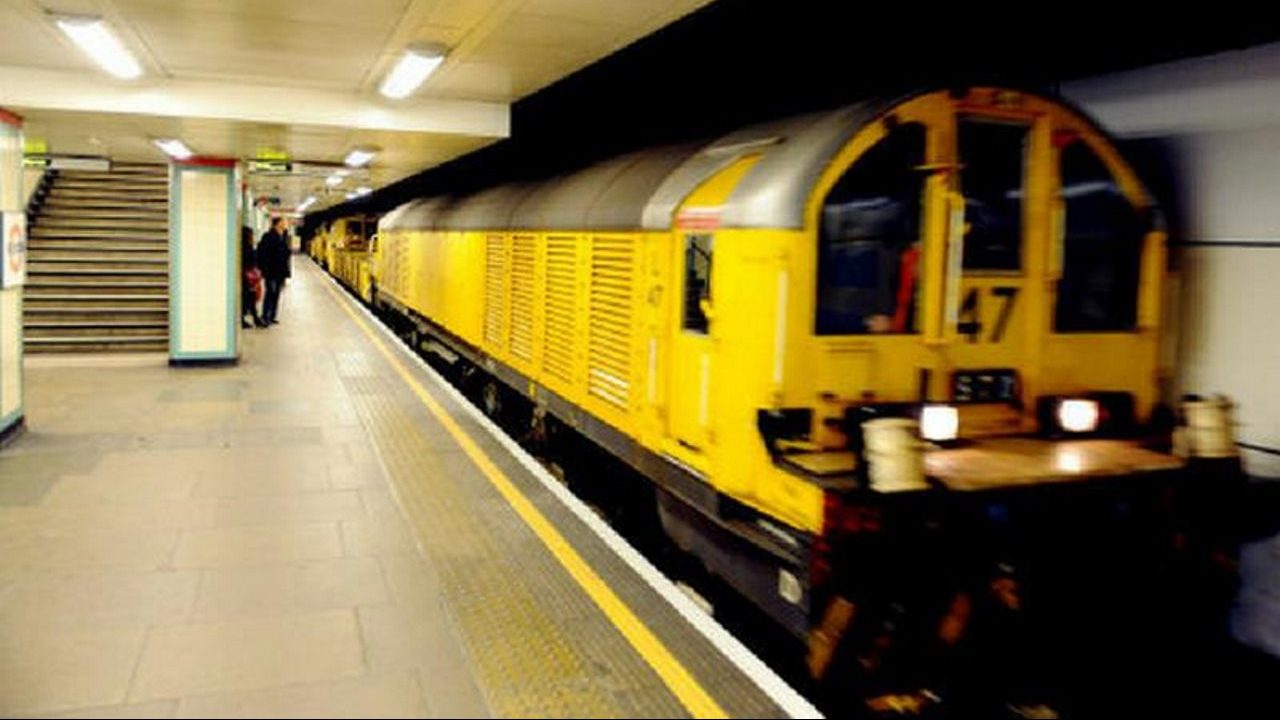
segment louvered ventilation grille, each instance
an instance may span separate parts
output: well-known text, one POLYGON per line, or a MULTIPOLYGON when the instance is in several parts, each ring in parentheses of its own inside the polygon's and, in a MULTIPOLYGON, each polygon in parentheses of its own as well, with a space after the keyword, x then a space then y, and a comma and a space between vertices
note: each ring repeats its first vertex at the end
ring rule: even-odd
POLYGON ((546 270, 544 290, 545 320, 543 330, 543 371, 569 384, 573 379, 573 356, 575 321, 577 314, 577 242, 573 236, 549 236, 546 242, 546 270))
POLYGON ((509 263, 505 239, 501 236, 486 236, 485 261, 486 268, 485 279, 485 296, 484 337, 487 344, 493 349, 500 352, 506 350, 505 335, 506 318, 508 306, 507 280, 509 263))
POLYGON ((631 356, 634 259, 634 243, 628 239, 594 237, 591 241, 591 249, 588 334, 588 392, 625 411, 629 402, 631 356))

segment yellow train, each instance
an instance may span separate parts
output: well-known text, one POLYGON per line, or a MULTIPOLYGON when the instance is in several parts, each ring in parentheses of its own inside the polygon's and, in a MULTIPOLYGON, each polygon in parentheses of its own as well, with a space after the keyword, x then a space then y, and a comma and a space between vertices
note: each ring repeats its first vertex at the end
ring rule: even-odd
POLYGON ((922 93, 759 125, 704 143, 635 152, 540 182, 498 185, 474 194, 417 199, 384 216, 371 258, 372 305, 396 318, 424 346, 495 381, 485 395, 492 411, 499 392, 519 395, 535 410, 618 456, 652 481, 663 531, 790 631, 810 641, 814 674, 824 670, 823 643, 843 634, 862 587, 854 548, 864 534, 887 528, 898 509, 949 498, 985 503, 1031 487, 1065 493, 1111 481, 1128 492, 1139 477, 1164 485, 1185 481, 1187 460, 1136 439, 1153 419, 1168 370, 1159 361, 1166 268, 1165 235, 1152 199, 1103 131, 1080 113, 1052 99, 1002 88, 922 93), (920 442, 902 435, 917 430, 932 442, 916 455, 920 442))
POLYGON ((313 236, 308 251, 310 256, 350 290, 367 303, 371 302, 373 281, 370 270, 371 256, 375 249, 377 226, 377 218, 373 216, 350 216, 334 220, 313 236))

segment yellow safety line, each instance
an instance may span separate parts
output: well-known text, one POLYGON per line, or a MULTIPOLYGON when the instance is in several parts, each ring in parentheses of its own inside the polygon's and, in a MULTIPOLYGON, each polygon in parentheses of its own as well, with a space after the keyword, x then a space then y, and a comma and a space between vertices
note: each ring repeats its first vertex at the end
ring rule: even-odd
POLYGON ((576 551, 555 527, 489 458, 412 375, 400 360, 331 286, 325 287, 342 308, 346 311, 423 403, 553 555, 694 717, 705 718, 727 718, 727 714, 694 677, 576 551))

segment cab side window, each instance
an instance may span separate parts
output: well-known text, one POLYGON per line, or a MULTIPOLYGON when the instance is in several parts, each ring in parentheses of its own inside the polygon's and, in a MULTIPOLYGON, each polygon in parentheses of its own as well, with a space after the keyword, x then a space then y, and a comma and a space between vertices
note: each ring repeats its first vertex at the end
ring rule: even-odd
POLYGON ((834 185, 823 202, 819 224, 815 332, 819 335, 852 335, 874 333, 918 333, 915 320, 920 281, 920 251, 922 203, 925 175, 920 169, 924 162, 926 130, 919 122, 895 125, 884 138, 862 155, 834 185))
POLYGON ((711 276, 713 252, 713 237, 709 234, 690 234, 685 236, 685 272, 683 318, 683 328, 688 331, 703 334, 707 334, 709 327, 709 321, 703 307, 703 301, 711 302, 711 276))

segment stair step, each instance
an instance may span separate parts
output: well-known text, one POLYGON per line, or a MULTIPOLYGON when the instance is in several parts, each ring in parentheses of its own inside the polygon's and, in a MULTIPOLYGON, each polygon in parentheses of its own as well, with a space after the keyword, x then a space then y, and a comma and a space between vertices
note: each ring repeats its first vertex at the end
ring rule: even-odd
POLYGON ((23 298, 29 300, 37 300, 43 297, 70 297, 70 299, 91 299, 95 297, 124 300, 143 299, 150 300, 169 299, 169 283, 149 283, 134 287, 127 283, 113 283, 102 286, 84 283, 60 283, 48 284, 28 283, 24 286, 23 298))
POLYGON ((65 193, 92 193, 92 195, 117 195, 121 196, 144 195, 169 196, 169 185, 164 183, 75 181, 71 182, 56 181, 49 186, 50 195, 65 195, 65 193))
POLYGON ((116 355, 133 354, 151 354, 164 353, 168 351, 167 342, 154 344, 118 345, 85 346, 77 345, 32 345, 25 348, 24 353, 31 355, 56 355, 63 354, 80 356, 90 354, 116 355))
POLYGON ((119 263, 125 265, 169 265, 169 253, 163 250, 156 250, 149 252, 138 250, 102 250, 98 249, 82 250, 68 250, 63 247, 38 247, 38 249, 27 251, 27 263, 83 263, 108 265, 112 263, 119 263))
POLYGON ((24 342, 24 351, 31 354, 64 352, 71 353, 100 352, 163 352, 168 350, 167 336, 162 339, 151 337, 100 337, 63 337, 27 338, 24 342))
POLYGON ((148 191, 128 191, 112 190, 104 188, 66 188, 52 187, 49 193, 50 200, 67 201, 88 201, 112 203, 118 205, 126 205, 133 202, 168 202, 168 192, 148 191))
POLYGON ((57 213, 40 213, 32 227, 73 227, 168 228, 168 212, 145 215, 132 214, 125 216, 110 216, 56 212, 57 213))
POLYGON ((139 327, 144 328, 167 327, 167 317, 163 315, 150 316, 141 318, 125 318, 111 317, 107 320, 104 315, 93 315, 86 318, 73 318, 58 316, 41 316, 24 321, 24 327, 29 328, 82 327, 90 326, 119 328, 126 327, 139 327))
POLYGON ((118 229, 114 228, 56 228, 46 227, 36 224, 32 228, 29 234, 29 239, 61 239, 84 238, 157 240, 162 241, 169 239, 167 231, 118 229))
POLYGON ((153 252, 129 251, 90 251, 68 250, 61 247, 40 247, 40 249, 27 251, 27 263, 82 263, 90 265, 102 265, 114 263, 122 263, 126 265, 169 265, 169 251, 157 249, 153 252))
POLYGON ((36 277, 53 275, 96 276, 168 276, 168 266, 163 264, 145 264, 140 266, 114 261, 106 263, 77 263, 59 262, 51 263, 44 261, 29 261, 27 271, 29 277, 36 277))
POLYGON ((119 183, 97 182, 78 182, 62 183, 57 181, 50 183, 49 192, 51 196, 60 197, 130 197, 153 196, 169 200, 169 187, 159 183, 119 183))
POLYGON ((167 242, 152 241, 144 240, 76 238, 59 239, 55 238, 30 239, 28 248, 34 258, 38 253, 49 252, 71 252, 80 253, 89 252, 96 253, 100 252, 123 253, 152 256, 167 255, 168 249, 167 242))
POLYGON ((104 322, 131 322, 168 324, 168 308, 167 304, 162 307, 140 307, 123 304, 105 304, 96 306, 24 306, 24 316, 28 322, 65 322, 86 324, 104 322))
POLYGON ((164 163, 154 162, 120 161, 111 161, 111 171, 124 171, 151 172, 163 174, 167 174, 168 170, 168 165, 164 163))
POLYGON ((169 170, 162 165, 159 170, 146 170, 114 167, 109 170, 58 170, 58 178, 64 178, 80 179, 87 178, 154 178, 165 179, 169 177, 169 170))
POLYGON ((114 169, 107 171, 75 170, 60 170, 56 176, 56 181, 106 181, 147 182, 167 182, 168 178, 167 172, 148 172, 128 171, 120 169, 114 169))
POLYGON ((106 186, 115 184, 134 185, 141 185, 167 188, 169 183, 167 175, 159 176, 137 173, 117 173, 101 174, 80 173, 74 174, 64 171, 51 181, 50 186, 63 185, 67 186, 96 184, 106 186))
POLYGON ((82 176, 70 177, 60 175, 51 182, 51 186, 55 188, 84 188, 167 190, 168 186, 167 178, 157 178, 140 176, 119 178, 82 176))
POLYGON ((169 306, 168 294, 152 294, 68 293, 40 293, 24 294, 24 311, 61 310, 85 311, 113 308, 131 308, 137 311, 148 310, 167 310, 169 306))
POLYGON ((155 340, 165 339, 168 335, 167 322, 158 325, 144 326, 121 324, 96 324, 92 325, 72 324, 29 326, 24 327, 24 339, 33 339, 56 338, 60 339, 83 338, 126 338, 133 340, 144 338, 155 340))
POLYGON ((97 275, 91 276, 75 275, 59 276, 40 275, 28 278, 24 286, 29 290, 46 288, 79 287, 100 287, 123 290, 127 289, 136 290, 142 290, 152 288, 167 288, 168 284, 167 279, 161 280, 151 280, 139 279, 126 275, 118 277, 110 275, 97 275))
POLYGON ((168 207, 158 205, 152 209, 133 207, 107 207, 87 208, 77 205, 50 207, 46 205, 41 208, 39 218, 42 222, 53 220, 96 220, 116 222, 142 221, 147 222, 168 222, 168 207))
POLYGON ((109 220, 99 220, 94 223, 64 224, 46 224, 45 219, 38 219, 30 228, 31 233, 46 237, 55 236, 97 236, 139 235, 151 237, 168 234, 168 223, 145 224, 109 220))
POLYGON ((84 197, 61 198, 50 195, 41 205, 42 211, 86 210, 113 210, 136 209, 149 212, 167 210, 168 204, 167 196, 162 198, 140 199, 132 198, 127 202, 123 202, 115 198, 84 197))
POLYGON ((27 252, 27 269, 38 263, 44 263, 52 265, 88 265, 92 266, 109 265, 129 266, 127 268, 141 268, 141 266, 169 266, 169 254, 146 255, 141 252, 119 255, 94 253, 78 255, 59 250, 42 250, 37 252, 27 252))

